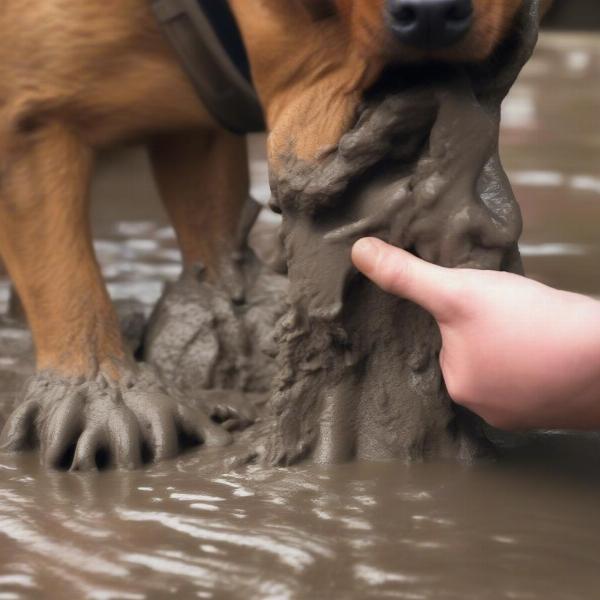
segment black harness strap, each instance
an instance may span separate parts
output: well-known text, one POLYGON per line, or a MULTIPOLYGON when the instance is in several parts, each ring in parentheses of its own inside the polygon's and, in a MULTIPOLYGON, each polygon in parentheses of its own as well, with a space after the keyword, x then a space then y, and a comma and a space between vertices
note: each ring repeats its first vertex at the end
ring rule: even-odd
POLYGON ((152 7, 163 32, 177 53, 200 98, 217 121, 228 130, 240 134, 263 131, 265 127, 263 112, 252 82, 248 59, 240 32, 227 0, 152 0, 152 7))

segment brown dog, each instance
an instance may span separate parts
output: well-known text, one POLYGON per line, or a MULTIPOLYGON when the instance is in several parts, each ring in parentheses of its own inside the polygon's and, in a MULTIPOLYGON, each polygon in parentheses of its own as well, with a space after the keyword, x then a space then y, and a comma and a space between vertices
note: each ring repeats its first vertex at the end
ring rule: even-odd
MULTIPOLYGON (((128 355, 93 251, 88 214, 88 189, 97 149, 140 137, 147 141, 161 194, 178 236, 184 264, 203 263, 214 280, 225 267, 240 214, 249 191, 245 140, 220 128, 199 101, 174 54, 161 35, 145 0, 4 0, 0 18, 0 253, 22 299, 35 341, 38 371, 80 382, 75 401, 66 387, 40 393, 19 407, 3 431, 3 446, 14 450, 24 447, 34 428, 47 464, 62 465, 69 446, 76 444, 73 468, 94 468, 96 451, 103 445, 116 465, 139 465, 142 440, 148 436, 156 460, 174 455, 178 450, 177 427, 182 425, 205 440, 227 441, 225 436, 201 414, 193 414, 160 391, 144 388, 132 357, 128 355), (138 392, 103 396, 98 379, 138 392)), ((474 62, 487 58, 510 29, 522 0, 229 0, 249 52, 254 80, 268 121, 270 168, 277 170, 279 156, 291 153, 306 161, 318 161, 351 124, 364 91, 375 82, 384 67, 392 61, 448 60, 474 62), (438 35, 430 36, 432 18, 438 35)))

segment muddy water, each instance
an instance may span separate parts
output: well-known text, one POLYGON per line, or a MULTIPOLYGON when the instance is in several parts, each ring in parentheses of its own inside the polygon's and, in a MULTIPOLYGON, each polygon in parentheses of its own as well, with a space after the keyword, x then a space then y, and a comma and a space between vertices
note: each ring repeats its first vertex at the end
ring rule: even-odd
MULTIPOLYGON (((450 462, 408 466, 394 462, 326 467, 303 466, 287 470, 251 470, 235 473, 214 472, 209 451, 197 452, 140 472, 73 475, 40 470, 35 455, 0 457, 0 599, 17 598, 268 598, 539 599, 588 599, 598 597, 600 578, 600 442, 595 436, 553 435, 538 436, 504 452, 501 460, 465 468, 450 462)), ((600 123, 596 115, 600 100, 600 43, 592 37, 544 37, 536 55, 506 104, 502 154, 523 208, 526 226, 522 247, 529 275, 557 286, 600 296, 600 160, 600 123)), ((96 245, 111 292, 130 314, 148 312, 165 281, 176 277, 180 266, 173 238, 147 177, 142 153, 133 152, 106 157, 96 187, 96 245)), ((31 370, 31 341, 20 324, 5 320, 0 327, 0 414, 3 420, 11 396, 31 370)), ((253 140, 254 192, 266 198, 265 164, 259 140, 253 140)), ((9 285, 0 275, 0 313, 6 306, 9 285)))

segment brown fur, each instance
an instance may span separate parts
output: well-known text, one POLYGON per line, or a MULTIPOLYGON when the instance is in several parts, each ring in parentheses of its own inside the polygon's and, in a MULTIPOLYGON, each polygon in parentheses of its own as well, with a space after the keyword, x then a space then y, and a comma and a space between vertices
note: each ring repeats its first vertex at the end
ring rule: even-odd
MULTIPOLYGON (((144 0, 3 0, 0 21, 0 253, 21 296, 36 343, 38 367, 69 375, 93 376, 99 369, 117 379, 129 359, 93 251, 88 215, 88 189, 96 152, 100 148, 140 137, 148 141, 160 191, 177 232, 185 264, 202 260, 217 278, 247 193, 247 159, 244 140, 221 130, 200 103, 173 54, 161 36, 144 0)), ((279 155, 291 151, 310 161, 332 147, 351 122, 364 90, 374 82, 387 62, 429 58, 397 45, 386 30, 382 13, 383 0, 230 0, 250 53, 253 72, 270 127, 270 158, 275 169, 279 155)), ((467 38, 455 47, 430 57, 478 61, 488 56, 510 26, 522 0, 475 0, 476 24, 467 38)))
MULTIPOLYGON (((254 77, 266 111, 270 130, 269 154, 272 165, 276 165, 280 156, 292 151, 303 160, 314 160, 334 146, 354 119, 356 108, 364 91, 377 79, 386 63, 433 59, 474 62, 486 59, 511 28, 523 0, 474 0, 474 25, 466 38, 456 45, 441 51, 426 53, 398 44, 388 31, 384 18, 384 0, 320 0, 319 10, 314 11, 319 0, 296 0, 284 3, 280 0, 263 0, 259 2, 244 0, 231 0, 250 50, 254 77), (335 10, 323 11, 322 4, 333 6, 335 10)), ((552 0, 543 0, 548 6, 552 0)))

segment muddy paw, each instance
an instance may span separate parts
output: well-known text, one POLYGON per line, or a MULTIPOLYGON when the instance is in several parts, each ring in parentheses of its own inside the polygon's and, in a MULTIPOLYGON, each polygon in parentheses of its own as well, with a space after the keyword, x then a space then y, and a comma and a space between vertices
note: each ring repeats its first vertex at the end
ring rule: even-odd
POLYGON ((43 463, 52 468, 79 470, 91 470, 111 466, 122 468, 135 468, 150 460, 155 462, 176 456, 183 447, 202 443, 206 445, 224 445, 230 442, 230 434, 212 421, 206 413, 189 407, 167 392, 151 369, 144 366, 139 371, 115 385, 102 375, 93 380, 66 379, 49 373, 38 374, 27 384, 24 400, 10 416, 0 436, 0 449, 15 452, 39 446, 43 463))

